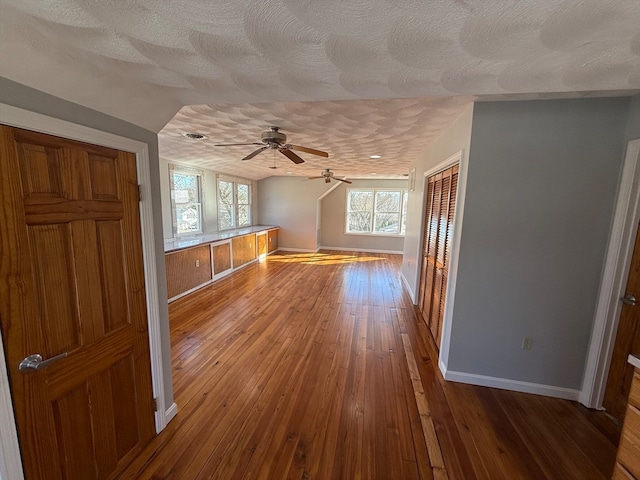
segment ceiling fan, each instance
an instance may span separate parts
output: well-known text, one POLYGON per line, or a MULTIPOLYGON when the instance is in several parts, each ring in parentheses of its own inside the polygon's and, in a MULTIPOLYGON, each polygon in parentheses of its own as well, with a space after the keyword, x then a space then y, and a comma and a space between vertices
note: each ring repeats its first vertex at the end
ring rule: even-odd
POLYGON ((280 131, 280 128, 276 126, 271 126, 268 130, 261 133, 261 142, 240 143, 230 144, 217 144, 214 146, 234 146, 257 145, 262 146, 242 159, 247 160, 251 159, 267 149, 277 150, 288 158, 293 162, 297 164, 305 163, 303 159, 291 150, 299 151, 328 158, 328 153, 326 152, 307 147, 290 144, 286 143, 286 135, 280 131))
POLYGON ((352 182, 348 180, 339 178, 338 177, 334 177, 334 173, 329 169, 325 169, 321 174, 320 176, 308 177, 308 179, 317 179, 324 178, 325 183, 330 183, 331 179, 337 180, 344 183, 351 184, 352 182))

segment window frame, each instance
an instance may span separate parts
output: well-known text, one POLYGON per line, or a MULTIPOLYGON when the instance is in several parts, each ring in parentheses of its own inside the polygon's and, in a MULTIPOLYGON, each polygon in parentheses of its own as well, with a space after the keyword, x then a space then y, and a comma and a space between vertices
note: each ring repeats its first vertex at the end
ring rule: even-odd
POLYGON ((253 193, 252 182, 249 180, 235 177, 231 177, 222 175, 218 175, 216 181, 217 209, 217 222, 219 231, 223 231, 253 226, 253 220, 252 209, 253 201, 253 193), (223 203, 221 200, 221 194, 220 182, 228 183, 232 184, 232 198, 231 209, 232 219, 231 226, 222 226, 221 221, 221 207, 223 203), (248 187, 248 203, 239 203, 239 197, 238 193, 240 185, 248 187), (248 219, 248 223, 239 225, 238 220, 240 216, 240 206, 246 206, 246 211, 248 219))
POLYGON ((203 193, 203 182, 204 172, 201 170, 174 164, 169 164, 169 179, 170 197, 172 221, 172 230, 174 238, 202 234, 204 231, 203 193), (175 174, 191 176, 196 177, 197 201, 176 203, 175 198, 175 174), (197 206, 198 222, 198 230, 193 230, 180 232, 178 228, 178 219, 177 206, 186 204, 197 206))
POLYGON ((357 188, 354 187, 346 189, 345 213, 345 218, 344 235, 358 235, 382 237, 404 237, 406 232, 406 206, 408 202, 408 188, 357 188), (350 209, 350 198, 351 192, 361 192, 372 193, 372 198, 370 214, 369 230, 360 232, 356 231, 349 231, 349 214, 357 211, 350 209), (376 203, 378 192, 395 192, 399 193, 399 208, 397 212, 377 212, 376 203), (379 213, 397 213, 398 217, 398 233, 388 232, 375 232, 376 215, 379 213))

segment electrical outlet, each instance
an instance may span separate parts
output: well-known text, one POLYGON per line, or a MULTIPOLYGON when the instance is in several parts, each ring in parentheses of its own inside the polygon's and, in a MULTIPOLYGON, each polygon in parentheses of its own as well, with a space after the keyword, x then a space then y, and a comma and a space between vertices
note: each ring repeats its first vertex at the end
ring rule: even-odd
POLYGON ((531 350, 533 341, 531 337, 528 337, 524 336, 522 342, 522 349, 525 350, 531 350))
POLYGON ((196 259, 195 262, 195 267, 199 267, 200 266, 200 262, 199 259, 196 259))

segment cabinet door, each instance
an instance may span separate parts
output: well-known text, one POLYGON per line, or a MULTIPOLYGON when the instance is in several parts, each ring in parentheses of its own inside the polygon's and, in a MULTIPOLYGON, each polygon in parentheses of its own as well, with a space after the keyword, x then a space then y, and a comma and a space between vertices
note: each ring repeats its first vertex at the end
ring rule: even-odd
POLYGON ((233 267, 236 268, 256 259, 255 234, 232 238, 233 261, 233 267))
POLYGON ((171 298, 192 289, 209 281, 212 277, 211 258, 210 249, 208 245, 201 246, 175 252, 169 253, 165 256, 166 268, 168 297, 171 298))
POLYGON ((257 252, 259 257, 265 256, 267 252, 267 235, 266 233, 262 233, 257 235, 257 252))
POLYGON ((212 245, 213 271, 214 275, 217 275, 230 269, 231 267, 231 243, 227 242, 228 243, 216 244, 212 245))
POLYGON ((278 229, 273 229, 275 230, 269 230, 268 233, 268 249, 269 253, 270 253, 278 249, 278 229))

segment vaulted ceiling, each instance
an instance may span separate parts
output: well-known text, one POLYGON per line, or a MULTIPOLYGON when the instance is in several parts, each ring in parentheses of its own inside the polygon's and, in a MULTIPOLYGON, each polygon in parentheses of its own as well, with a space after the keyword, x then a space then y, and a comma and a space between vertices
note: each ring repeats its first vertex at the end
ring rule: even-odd
POLYGON ((412 161, 475 99, 548 98, 635 93, 640 91, 640 8, 639 0, 433 0, 253 0, 174 0, 1 0, 0 5, 0 75, 10 79, 158 132, 161 156, 255 179, 277 174, 309 175, 327 167, 347 176, 396 176, 407 172, 412 161), (213 147, 215 143, 259 142, 260 132, 273 124, 282 128, 291 143, 329 151, 329 159, 300 153, 307 162, 298 166, 268 150, 249 161, 241 161, 254 147, 213 147), (205 134, 207 139, 195 142, 181 135, 188 132, 205 134))

